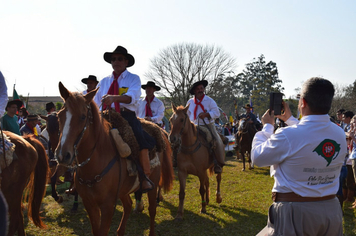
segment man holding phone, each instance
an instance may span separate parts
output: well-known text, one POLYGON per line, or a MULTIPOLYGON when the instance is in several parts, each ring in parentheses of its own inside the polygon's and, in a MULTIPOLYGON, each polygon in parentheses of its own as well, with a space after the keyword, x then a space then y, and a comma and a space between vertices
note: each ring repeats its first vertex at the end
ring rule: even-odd
POLYGON ((262 117, 263 129, 255 135, 252 145, 251 157, 254 164, 258 166, 271 166, 271 173, 274 177, 275 181, 272 191, 272 198, 274 203, 270 206, 267 225, 268 229, 268 235, 328 235, 332 236, 343 235, 342 216, 342 211, 336 195, 339 185, 339 175, 347 150, 347 146, 344 132, 335 124, 330 121, 329 113, 335 90, 331 82, 322 78, 315 77, 306 81, 303 85, 298 107, 302 117, 300 122, 292 116, 288 104, 283 102, 284 113, 275 116, 287 123, 288 127, 280 128, 273 135, 274 125, 274 112, 267 111, 262 117))

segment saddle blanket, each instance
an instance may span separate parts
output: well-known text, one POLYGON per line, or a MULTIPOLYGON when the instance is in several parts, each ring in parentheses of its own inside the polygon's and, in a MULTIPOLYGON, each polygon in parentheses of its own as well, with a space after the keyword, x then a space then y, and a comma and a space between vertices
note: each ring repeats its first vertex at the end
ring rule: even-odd
POLYGON ((15 144, 11 143, 10 139, 3 133, 0 130, 0 161, 1 171, 7 167, 12 163, 13 159, 13 153, 15 150, 15 144), (4 153, 5 151, 5 155, 4 157, 4 153), (4 137, 4 141, 3 139, 4 137))
MULTIPOLYGON (((132 160, 128 159, 126 159, 127 165, 127 171, 128 169, 129 176, 136 176, 137 174, 137 170, 136 166, 132 160)), ((157 151, 155 154, 155 158, 151 159, 150 162, 150 169, 153 169, 159 165, 160 165, 160 162, 159 157, 157 151)))

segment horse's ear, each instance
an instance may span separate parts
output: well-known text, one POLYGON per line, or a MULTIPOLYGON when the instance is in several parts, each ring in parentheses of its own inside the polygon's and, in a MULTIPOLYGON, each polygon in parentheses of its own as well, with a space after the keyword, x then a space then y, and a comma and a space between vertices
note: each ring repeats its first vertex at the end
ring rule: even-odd
POLYGON ((69 97, 70 93, 64 86, 60 81, 59 84, 59 89, 61 96, 62 97, 64 101, 69 97))
POLYGON ((188 108, 189 110, 190 103, 184 108, 184 112, 187 113, 188 108))
POLYGON ((97 92, 100 87, 97 88, 91 91, 85 95, 84 96, 85 99, 87 104, 89 104, 93 99, 97 92))
POLYGON ((172 108, 175 113, 177 109, 176 107, 172 102, 171 104, 172 108))

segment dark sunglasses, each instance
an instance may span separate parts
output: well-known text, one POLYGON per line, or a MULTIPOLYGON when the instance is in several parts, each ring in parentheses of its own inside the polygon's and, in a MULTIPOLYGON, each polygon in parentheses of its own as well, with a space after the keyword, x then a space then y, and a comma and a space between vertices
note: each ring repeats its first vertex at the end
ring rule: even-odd
POLYGON ((112 57, 111 60, 113 62, 117 60, 118 61, 122 61, 127 59, 124 57, 112 57))

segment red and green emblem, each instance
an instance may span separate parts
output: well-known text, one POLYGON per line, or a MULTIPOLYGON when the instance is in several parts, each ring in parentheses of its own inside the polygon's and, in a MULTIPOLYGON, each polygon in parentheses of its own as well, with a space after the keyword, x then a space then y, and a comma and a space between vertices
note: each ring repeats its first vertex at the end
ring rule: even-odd
POLYGON ((334 140, 328 139, 324 139, 313 151, 313 152, 317 152, 317 154, 323 157, 327 162, 328 163, 327 166, 329 166, 332 161, 333 160, 337 157, 340 151, 340 144, 336 143, 334 140))

